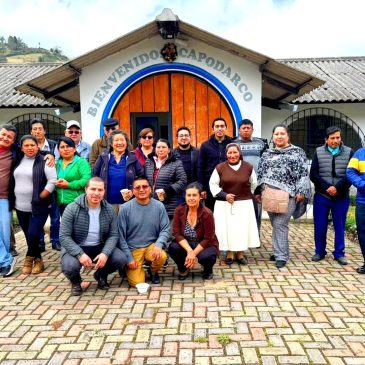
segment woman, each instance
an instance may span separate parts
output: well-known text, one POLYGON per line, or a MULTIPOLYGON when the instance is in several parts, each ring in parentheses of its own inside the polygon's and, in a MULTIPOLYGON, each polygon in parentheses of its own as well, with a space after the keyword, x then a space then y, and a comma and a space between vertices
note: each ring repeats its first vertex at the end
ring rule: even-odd
POLYGON ((105 183, 106 193, 106 200, 112 205, 118 214, 120 205, 129 200, 132 196, 132 187, 135 177, 143 175, 144 171, 137 158, 134 154, 127 149, 130 144, 128 136, 125 131, 115 131, 110 134, 109 141, 110 149, 98 157, 93 170, 93 176, 97 176, 103 179, 105 183))
MULTIPOLYGON (((300 148, 291 144, 289 138, 287 126, 279 124, 273 128, 273 138, 274 148, 266 150, 263 154, 260 160, 258 170, 258 186, 257 193, 263 192, 265 187, 277 189, 287 193, 286 212, 282 213, 268 212, 273 230, 272 235, 273 254, 270 259, 276 262, 276 267, 280 268, 284 267, 289 259, 289 245, 288 241, 289 223, 290 218, 296 210, 297 204, 304 201, 310 194, 310 184, 305 152, 300 148)), ((259 201, 262 198, 258 197, 259 201)))
POLYGON ((216 227, 216 232, 219 243, 219 249, 223 251, 227 251, 226 262, 229 266, 232 264, 235 258, 238 263, 245 266, 247 262, 243 252, 249 248, 259 247, 260 244, 253 201, 253 191, 255 190, 257 182, 255 172, 251 164, 242 160, 239 144, 231 143, 226 146, 226 155, 227 161, 220 163, 214 170, 209 182, 211 193, 216 199, 214 210, 214 217, 216 222, 219 222, 216 227))
POLYGON ((137 146, 133 152, 134 152, 141 166, 145 166, 144 165, 149 154, 153 153, 154 149, 153 147, 154 137, 154 133, 152 129, 150 128, 145 128, 140 131, 139 136, 139 143, 138 148, 137 146))
POLYGON ((175 239, 169 247, 169 253, 171 257, 177 265, 179 271, 178 280, 184 280, 188 277, 190 269, 192 269, 197 261, 203 266, 203 279, 210 280, 213 278, 213 267, 216 261, 218 250, 218 241, 215 232, 214 218, 212 212, 207 208, 201 204, 201 197, 202 189, 199 183, 190 183, 187 188, 185 195, 186 203, 178 206, 175 211, 173 221, 173 235, 175 239))
POLYGON ((168 141, 164 139, 159 139, 156 144, 155 153, 149 156, 144 167, 146 176, 150 184, 153 188, 153 193, 155 198, 160 200, 164 205, 171 222, 173 217, 175 208, 177 207, 180 194, 185 189, 187 180, 186 174, 182 163, 171 151, 170 145, 168 141))
POLYGON ((91 171, 90 166, 86 159, 79 157, 76 151, 76 147, 74 141, 68 137, 60 137, 57 144, 57 147, 60 154, 60 158, 56 164, 57 176, 56 186, 57 198, 57 203, 60 208, 60 214, 62 215, 64 210, 68 204, 72 203, 77 197, 84 193, 87 182, 91 177, 91 171))
POLYGON ((44 269, 44 265, 39 246, 40 236, 43 232, 43 228, 48 216, 52 199, 51 195, 55 188, 55 184, 57 177, 55 168, 48 166, 43 156, 39 154, 39 149, 36 138, 30 135, 24 135, 20 142, 21 149, 23 156, 14 171, 13 177, 15 201, 15 208, 19 223, 25 235, 28 248, 22 270, 22 274, 40 274, 44 269))

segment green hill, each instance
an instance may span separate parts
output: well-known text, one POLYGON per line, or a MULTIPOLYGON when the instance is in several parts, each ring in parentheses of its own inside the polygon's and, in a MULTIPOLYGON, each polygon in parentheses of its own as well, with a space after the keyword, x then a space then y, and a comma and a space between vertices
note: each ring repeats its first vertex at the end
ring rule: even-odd
POLYGON ((57 46, 48 50, 44 48, 38 47, 30 47, 21 40, 21 38, 14 36, 9 36, 6 41, 5 37, 0 35, 0 62, 11 63, 23 63, 46 62, 58 62, 62 63, 68 60, 67 56, 63 55, 62 50, 57 46))

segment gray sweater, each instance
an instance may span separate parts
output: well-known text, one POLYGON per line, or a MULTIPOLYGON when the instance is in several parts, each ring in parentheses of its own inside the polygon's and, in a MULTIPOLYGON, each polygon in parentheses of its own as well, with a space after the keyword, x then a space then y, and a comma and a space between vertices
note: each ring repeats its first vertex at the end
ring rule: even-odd
MULTIPOLYGON (((60 227, 60 243, 62 247, 61 255, 68 253, 72 256, 79 258, 84 252, 81 246, 86 245, 85 243, 89 230, 89 219, 88 208, 85 194, 80 196, 72 203, 67 206, 63 214, 60 227)), ((101 208, 99 217, 100 227, 100 242, 103 246, 101 252, 109 256, 117 245, 118 237, 117 219, 116 214, 112 206, 104 200, 101 203, 101 208)))
POLYGON ((118 218, 119 240, 119 247, 127 256, 129 262, 135 261, 130 251, 137 248, 146 247, 153 243, 157 246, 161 248, 166 244, 170 236, 170 230, 169 219, 163 204, 159 201, 152 198, 147 206, 139 204, 135 198, 122 205, 118 218))

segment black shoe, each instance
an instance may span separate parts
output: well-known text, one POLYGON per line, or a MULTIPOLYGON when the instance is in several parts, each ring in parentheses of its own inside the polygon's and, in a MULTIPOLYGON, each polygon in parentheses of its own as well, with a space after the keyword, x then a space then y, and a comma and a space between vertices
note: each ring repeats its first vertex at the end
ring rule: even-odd
POLYGON ((71 296, 80 296, 82 293, 82 288, 80 283, 71 283, 71 296))
POLYGON ((153 273, 152 271, 151 274, 150 279, 152 284, 159 284, 160 282, 160 277, 158 273, 158 272, 153 273))
POLYGON ((95 271, 94 275, 93 275, 98 284, 97 287, 99 289, 105 290, 109 288, 110 287, 108 283, 106 278, 102 276, 98 270, 96 271, 95 271))
POLYGON ((342 256, 334 259, 340 264, 343 265, 347 265, 348 263, 348 262, 345 256, 342 256))
POLYGON ((325 255, 315 254, 314 256, 313 254, 311 261, 316 262, 323 260, 325 257, 325 255))
POLYGON ((236 262, 241 265, 247 265, 248 263, 247 259, 244 257, 240 258, 236 258, 236 262))
POLYGON ((282 260, 276 260, 276 266, 277 268, 281 268, 285 267, 286 263, 286 261, 282 260))
POLYGON ((226 264, 230 266, 231 265, 233 264, 234 260, 231 258, 226 258, 225 261, 226 264))
POLYGON ((14 271, 15 265, 17 260, 16 257, 13 257, 11 264, 4 268, 3 269, 1 273, 1 276, 6 277, 10 276, 14 271))
POLYGON ((15 257, 19 255, 16 249, 14 248, 10 248, 10 254, 14 257, 15 257))
POLYGON ((39 246, 40 253, 42 253, 46 251, 45 244, 40 243, 39 246))
POLYGON ((207 273, 203 272, 202 277, 204 280, 212 280, 213 278, 213 273, 207 273))
POLYGON ((57 251, 61 251, 61 246, 59 242, 52 242, 52 249, 57 251))
POLYGON ((356 269, 356 272, 360 274, 365 274, 365 265, 361 266, 360 267, 356 269))
POLYGON ((269 260, 273 262, 277 261, 276 260, 275 255, 271 254, 273 255, 270 255, 269 260))
POLYGON ((188 270, 186 274, 182 274, 179 272, 178 276, 178 280, 183 281, 187 279, 189 275, 189 271, 188 270))

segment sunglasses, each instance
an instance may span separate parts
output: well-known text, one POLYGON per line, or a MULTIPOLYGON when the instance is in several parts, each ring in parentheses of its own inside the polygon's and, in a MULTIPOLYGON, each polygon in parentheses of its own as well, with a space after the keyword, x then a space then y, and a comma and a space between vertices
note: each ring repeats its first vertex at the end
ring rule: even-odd
POLYGON ((80 131, 68 131, 69 134, 76 134, 76 135, 80 134, 80 131))
POLYGON ((134 189, 137 190, 145 190, 149 188, 149 185, 137 185, 139 186, 135 186, 134 189))
POLYGON ((139 138, 145 139, 149 139, 147 140, 153 139, 153 136, 142 136, 139 138))

